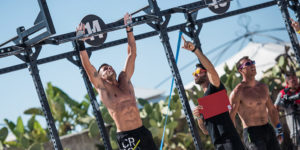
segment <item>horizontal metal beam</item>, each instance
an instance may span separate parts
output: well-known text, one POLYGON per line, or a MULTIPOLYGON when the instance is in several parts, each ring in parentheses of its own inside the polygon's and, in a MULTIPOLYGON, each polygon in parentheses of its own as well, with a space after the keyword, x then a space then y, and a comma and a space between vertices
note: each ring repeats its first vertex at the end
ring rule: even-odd
POLYGON ((209 22, 221 19, 229 17, 240 14, 245 13, 252 11, 261 9, 276 5, 278 3, 274 0, 272 1, 271 1, 248 7, 232 11, 219 15, 217 15, 200 19, 195 22, 200 23, 200 22, 204 23, 209 22))
MULTIPOLYGON (((55 38, 51 38, 58 42, 58 44, 60 44, 73 41, 78 39, 82 39, 97 35, 102 34, 109 32, 114 31, 121 29, 125 29, 127 26, 126 24, 125 26, 122 20, 122 25, 112 27, 108 27, 108 28, 101 30, 103 31, 95 32, 90 34, 86 34, 79 37, 73 36, 74 37, 64 38, 57 37, 55 38)), ((131 22, 130 26, 134 26, 142 24, 147 23, 154 21, 158 21, 158 17, 150 15, 145 15, 141 16, 132 18, 132 24, 131 22)))
MULTIPOLYGON (((35 22, 35 26, 32 27, 21 33, 17 39, 18 43, 19 44, 23 37, 26 37, 36 32, 46 26, 49 32, 44 32, 46 33, 41 34, 34 38, 24 42, 25 44, 24 46, 31 47, 35 45, 39 45, 52 44, 57 45, 75 40, 93 36, 109 32, 121 29, 126 27, 124 24, 123 20, 119 20, 115 22, 107 24, 105 29, 101 31, 77 37, 76 36, 75 32, 72 32, 56 36, 50 37, 47 40, 46 38, 53 32, 51 31, 55 32, 54 27, 50 27, 54 25, 53 24, 49 13, 44 15, 40 12, 35 22), (43 19, 46 18, 46 21, 42 21, 40 22, 38 21, 43 19), (48 21, 50 25, 48 27, 48 21), (47 19, 50 18, 49 20, 47 19)), ((166 16, 175 13, 185 13, 189 11, 199 10, 200 9, 208 7, 208 3, 207 5, 204 0, 200 1, 172 8, 162 11, 162 16, 166 16)), ((148 15, 144 15, 136 17, 133 18, 132 26, 134 26, 155 21, 159 21, 157 17, 158 16, 152 15, 155 13, 148 13, 148 15)), ((8 53, 2 53, 1 51, 2 49, 6 49, 6 47, 1 49, 0 50, 0 57, 6 57, 11 55, 15 53, 12 52, 8 53)), ((231 0, 220 0, 218 1, 219 3, 226 2, 231 0)), ((147 7, 145 7, 141 9, 147 9, 147 7)), ((8 41, 3 44, 10 42, 8 41)), ((43 5, 40 4, 42 8, 43 5)), ((19 53, 19 49, 18 51, 17 55, 19 53)), ((16 45, 17 46, 21 46, 21 45, 16 45)))
POLYGON ((0 58, 3 57, 9 56, 12 55, 16 55, 24 51, 25 49, 23 47, 15 46, 11 46, 4 48, 0 50, 0 55, 1 53, 0 58))
MULTIPOLYGON (((15 46, 21 47, 22 45, 23 47, 28 46, 37 46, 37 45, 41 46, 47 44, 54 44, 56 45, 64 43, 73 41, 77 39, 81 39, 101 34, 121 29, 127 27, 120 21, 118 21, 121 25, 112 27, 109 27, 101 31, 89 34, 86 34, 82 36, 77 37, 75 33, 76 32, 73 32, 57 36, 51 37, 45 40, 46 36, 47 38, 49 34, 49 32, 45 32, 29 40, 24 42, 26 44, 20 44, 15 46), (39 41, 43 41, 39 43, 38 44, 39 41)), ((133 20, 131 25, 134 26, 154 21, 158 21, 158 17, 151 15, 144 15, 138 17, 132 18, 133 20)), ((34 26, 30 28, 23 32, 21 32, 19 37, 25 37, 29 35, 33 34, 46 26, 48 24, 44 21, 41 21, 34 26)), ((11 47, 0 48, 0 57, 4 57, 9 56, 15 54, 14 51, 20 52, 20 48, 15 50, 14 47, 9 46, 11 47)))
MULTIPOLYGON (((164 16, 169 15, 175 13, 179 13, 179 12, 183 13, 197 9, 207 8, 205 7, 209 6, 203 1, 200 1, 192 3, 184 5, 183 5, 165 10, 161 11, 162 15, 164 16)), ((71 32, 69 33, 68 33, 52 37, 51 37, 43 42, 40 43, 41 45, 46 44, 60 44, 62 43, 71 41, 78 38, 75 32, 71 32)), ((94 33, 93 34, 93 35, 106 33, 109 32, 121 29, 127 27, 125 26, 124 25, 123 20, 119 19, 118 21, 112 23, 106 24, 107 29, 94 33)), ((150 15, 145 15, 133 18, 133 24, 134 26, 137 25, 153 21, 155 19, 157 19, 155 15, 154 17, 152 12, 150 15), (152 18, 149 17, 151 17, 152 15, 152 18)), ((230 1, 228 0, 219 0, 220 3, 224 1, 230 1)), ((149 7, 150 6, 147 6, 143 8, 141 9, 145 9, 149 7)), ((87 35, 85 36, 89 36, 91 35, 87 35)))
MULTIPOLYGON (((228 12, 224 14, 220 15, 216 15, 196 20, 196 23, 205 23, 225 18, 240 14, 257 10, 275 5, 276 5, 276 1, 270 1, 264 3, 244 8, 228 12)), ((76 55, 77 54, 73 51, 69 51, 71 52, 68 52, 40 59, 36 62, 39 64, 42 64, 62 59, 76 55)), ((105 43, 102 45, 98 47, 90 47, 86 49, 89 51, 95 51, 110 47, 127 43, 127 38, 122 38, 124 39, 121 39, 105 43)), ((0 69, 0 74, 8 73, 14 71, 26 68, 27 67, 26 63, 22 63, 24 64, 20 64, 0 69)), ((158 35, 158 31, 152 31, 150 32, 149 32, 137 35, 135 37, 136 40, 139 40, 157 35, 158 35)), ((170 32, 178 30, 185 27, 187 23, 184 23, 176 25, 167 28, 167 31, 170 32)), ((68 34, 76 34, 72 32, 73 33, 68 33, 60 36, 63 38, 65 35, 65 39, 66 38, 71 35, 68 34)))
POLYGON ((24 29, 26 28, 22 27, 17 28, 17 32, 18 36, 14 37, 0 45, 2 46, 12 41, 17 45, 1 48, 0 49, 0 57, 5 57, 7 56, 19 54, 20 52, 24 52, 25 48, 31 48, 36 44, 44 40, 52 35, 56 33, 54 27, 48 8, 46 1, 47 0, 38 0, 39 6, 40 6, 40 10, 39 14, 34 23, 34 26, 26 30, 24 29), (46 29, 46 31, 36 36, 31 39, 28 39, 29 36, 38 32, 42 30, 42 29, 46 29), (23 47, 23 49, 19 48, 15 48, 18 47, 23 47))
MULTIPOLYGON (((181 12, 177 10, 179 9, 177 8, 182 9, 190 10, 206 8, 208 6, 202 1, 198 1, 200 2, 196 2, 172 8, 162 11, 162 15, 168 15, 179 12, 181 12)), ((76 35, 76 33, 75 32, 71 32, 69 33, 68 33, 56 36, 49 38, 50 41, 45 40, 47 41, 40 43, 43 44, 60 44, 62 40, 63 41, 67 39, 73 39, 76 35)), ((106 24, 107 29, 111 29, 109 30, 105 31, 101 31, 98 33, 94 33, 96 34, 100 34, 116 30, 120 29, 125 28, 123 21, 124 20, 119 20, 117 21, 112 23, 106 24)), ((136 23, 135 18, 140 18, 145 17, 145 18, 149 15, 143 15, 145 16, 134 17, 133 19, 133 23, 136 23)), ((142 22, 138 24, 146 23, 147 22, 142 22)))

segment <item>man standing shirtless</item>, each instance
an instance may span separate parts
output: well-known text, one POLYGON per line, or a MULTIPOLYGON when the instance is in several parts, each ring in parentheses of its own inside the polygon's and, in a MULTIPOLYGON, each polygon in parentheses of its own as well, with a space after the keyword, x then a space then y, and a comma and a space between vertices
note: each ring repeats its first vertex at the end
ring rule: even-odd
MULTIPOLYGON (((82 64, 90 80, 98 92, 103 103, 107 108, 116 125, 117 129, 117 139, 120 150, 129 150, 133 149, 138 150, 152 150, 157 149, 154 143, 153 138, 151 132, 142 125, 142 121, 138 110, 133 86, 130 80, 133 74, 134 70, 136 55, 136 46, 135 39, 133 34, 133 30, 131 27, 127 26, 126 29, 128 41, 128 54, 124 69, 119 74, 118 80, 116 80, 116 74, 115 70, 111 66, 107 64, 103 64, 100 66, 98 71, 91 64, 87 53, 85 49, 84 42, 80 40, 76 41, 76 45, 80 52, 80 57, 82 61, 82 64)), ((77 36, 84 33, 85 29, 84 25, 80 24, 76 31, 77 36)), ((128 22, 131 22, 131 16, 127 13, 124 17, 124 24, 128 25, 128 22)))
POLYGON ((243 77, 243 81, 235 87, 230 96, 230 102, 232 106, 230 113, 231 119, 235 124, 235 119, 236 113, 238 113, 243 125, 243 135, 245 144, 249 149, 260 150, 280 150, 279 144, 276 138, 277 137, 280 142, 283 140, 282 128, 279 122, 279 118, 278 113, 271 100, 269 94, 269 89, 266 85, 255 80, 256 71, 255 62, 256 61, 250 60, 248 56, 245 56, 238 61, 236 65, 239 72, 243 77), (268 116, 271 122, 276 129, 276 135, 275 133, 273 128, 268 122, 268 116))

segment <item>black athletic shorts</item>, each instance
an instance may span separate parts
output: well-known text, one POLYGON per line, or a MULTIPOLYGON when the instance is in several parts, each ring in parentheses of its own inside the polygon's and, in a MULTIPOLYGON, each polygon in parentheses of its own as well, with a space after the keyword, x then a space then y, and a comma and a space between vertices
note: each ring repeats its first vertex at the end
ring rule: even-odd
POLYGON ((136 129, 128 131, 121 132, 117 132, 117 139, 119 147, 120 150, 133 150, 131 149, 138 150, 157 150, 157 148, 153 140, 153 138, 151 132, 143 126, 136 129))
POLYGON ((274 130, 272 126, 269 123, 261 126, 256 126, 245 128, 243 131, 243 136, 246 147, 250 150, 280 150, 280 147, 274 130))
POLYGON ((216 150, 245 150, 244 146, 240 137, 239 136, 229 115, 229 112, 225 112, 225 113, 220 114, 211 118, 205 120, 205 124, 206 128, 208 131, 212 141, 216 150))

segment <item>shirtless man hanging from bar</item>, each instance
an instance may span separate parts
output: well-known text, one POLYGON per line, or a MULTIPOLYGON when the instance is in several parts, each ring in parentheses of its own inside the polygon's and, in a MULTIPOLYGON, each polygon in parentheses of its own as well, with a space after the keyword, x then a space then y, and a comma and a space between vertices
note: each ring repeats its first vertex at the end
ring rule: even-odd
MULTIPOLYGON (((142 121, 140 117, 139 110, 137 106, 134 90, 133 86, 130 80, 133 75, 136 57, 136 45, 132 27, 128 26, 126 28, 128 42, 128 54, 124 69, 120 73, 116 81, 116 73, 114 69, 109 65, 104 63, 99 67, 98 71, 91 64, 87 53, 84 45, 84 41, 78 40, 76 42, 76 49, 80 50, 80 57, 84 68, 90 80, 96 89, 100 96, 100 99, 107 108, 116 125, 117 129, 117 139, 120 150, 129 150, 133 149, 138 150, 152 150, 157 149, 153 140, 151 132, 142 125, 142 121)), ((82 22, 76 30, 77 36, 84 34, 85 28, 82 22)), ((124 23, 126 26, 131 20, 131 16, 127 13, 124 17, 124 23)))

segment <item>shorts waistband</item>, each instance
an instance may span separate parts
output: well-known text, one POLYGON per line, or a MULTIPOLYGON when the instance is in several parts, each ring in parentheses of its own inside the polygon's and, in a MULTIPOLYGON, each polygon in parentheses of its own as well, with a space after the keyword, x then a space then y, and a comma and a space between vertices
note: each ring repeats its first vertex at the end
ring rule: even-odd
POLYGON ((266 125, 255 126, 251 126, 243 129, 245 132, 245 130, 254 129, 260 129, 272 127, 269 123, 264 124, 266 125))
POLYGON ((127 134, 132 133, 139 132, 145 129, 146 129, 142 124, 142 126, 132 130, 126 131, 117 132, 117 134, 127 134))

